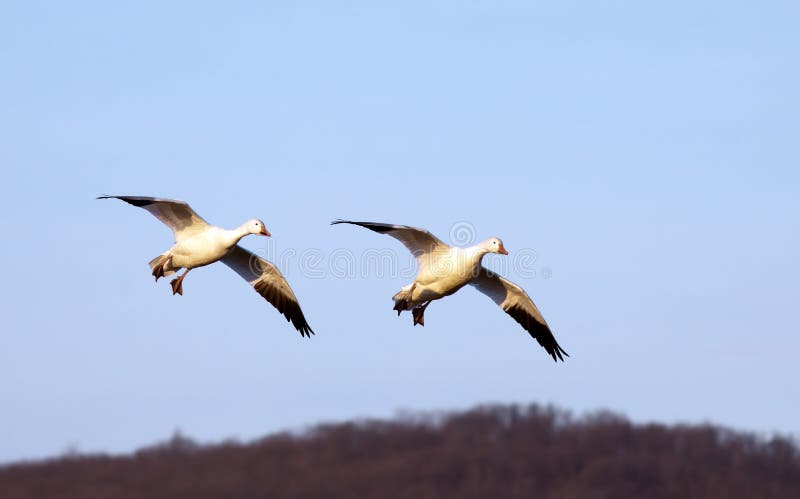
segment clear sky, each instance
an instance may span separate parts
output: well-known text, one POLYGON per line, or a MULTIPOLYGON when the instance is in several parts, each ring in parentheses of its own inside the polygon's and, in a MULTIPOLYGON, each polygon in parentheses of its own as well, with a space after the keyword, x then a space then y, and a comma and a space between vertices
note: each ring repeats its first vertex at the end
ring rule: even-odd
MULTIPOLYGON (((798 303, 800 54, 797 2, 401 2, 391 6, 368 2, 191 2, 5 2, 0 5, 0 147, 3 277, 0 292, 0 462, 53 455, 66 450, 123 452, 167 438, 176 428, 203 442, 252 438, 277 430, 361 416, 390 416, 400 410, 461 408, 484 402, 552 403, 578 412, 609 407, 640 421, 715 422, 756 431, 800 434, 798 303), (390 251, 407 264, 405 249, 393 239, 356 227, 327 225, 338 217, 423 226, 447 240, 454 224, 462 222, 480 239, 500 235, 511 254, 537 257, 502 270, 533 296, 570 358, 558 366, 509 316, 471 288, 429 307, 424 328, 412 328, 409 314, 397 319, 390 298, 409 277, 368 271, 360 258, 368 250, 390 251), (194 271, 185 281, 183 297, 171 295, 167 281, 154 284, 145 263, 171 245, 171 233, 145 212, 120 202, 93 199, 102 193, 164 196, 186 200, 211 223, 229 227, 259 216, 274 238, 250 237, 242 245, 278 258, 317 336, 304 340, 234 273, 220 264, 194 271), (357 272, 337 278, 332 270, 349 257, 357 272)), ((487 263, 503 266, 503 256, 489 255, 487 263)))

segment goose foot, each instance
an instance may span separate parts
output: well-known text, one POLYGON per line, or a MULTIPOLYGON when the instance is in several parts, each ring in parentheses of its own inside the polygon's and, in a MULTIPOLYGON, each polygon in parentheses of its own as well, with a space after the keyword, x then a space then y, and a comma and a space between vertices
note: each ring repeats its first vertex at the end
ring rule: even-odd
POLYGON ((172 286, 173 295, 178 294, 182 296, 182 283, 184 279, 188 273, 191 269, 187 269, 184 273, 170 282, 172 286))
POLYGON ((417 307, 412 310, 413 322, 414 327, 418 324, 424 327, 424 314, 425 310, 431 302, 430 300, 423 305, 418 307, 417 307))
POLYGON ((158 265, 152 270, 152 274, 155 279, 155 282, 157 282, 159 278, 163 277, 164 275, 163 263, 158 265))
POLYGON ((402 311, 406 309, 407 304, 406 300, 399 300, 395 302, 393 309, 393 310, 397 311, 398 317, 402 311))
POLYGON ((416 286, 416 283, 413 283, 410 289, 405 293, 403 298, 396 300, 394 305, 393 310, 397 311, 398 317, 401 312, 408 309, 408 303, 412 296, 414 290, 416 286))

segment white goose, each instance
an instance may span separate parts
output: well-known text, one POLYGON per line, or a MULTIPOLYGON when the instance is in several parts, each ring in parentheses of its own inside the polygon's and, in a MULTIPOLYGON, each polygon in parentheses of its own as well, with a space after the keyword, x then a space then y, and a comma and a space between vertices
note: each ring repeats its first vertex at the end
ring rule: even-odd
POLYGON ((467 284, 472 285, 488 296, 523 327, 546 351, 555 361, 564 360, 562 355, 569 356, 557 342, 539 310, 522 288, 490 271, 481 265, 482 257, 488 253, 508 254, 500 238, 493 237, 474 246, 463 248, 449 246, 425 230, 407 226, 377 223, 336 220, 330 224, 352 224, 394 237, 406 246, 417 259, 419 269, 414 281, 393 296, 396 311, 412 310, 413 324, 424 325, 424 312, 432 301, 451 295, 467 284))
POLYGON ((235 229, 227 230, 209 224, 193 211, 191 207, 183 201, 137 196, 101 196, 96 199, 115 198, 148 211, 173 231, 175 243, 170 249, 151 260, 149 264, 156 281, 163 276, 168 276, 185 267, 185 272, 171 281, 173 294, 182 295, 182 283, 190 270, 220 261, 232 269, 254 287, 256 291, 270 303, 292 323, 302 336, 310 336, 313 332, 306 320, 297 299, 286 280, 275 265, 238 246, 239 240, 249 234, 271 236, 260 219, 251 219, 235 229))

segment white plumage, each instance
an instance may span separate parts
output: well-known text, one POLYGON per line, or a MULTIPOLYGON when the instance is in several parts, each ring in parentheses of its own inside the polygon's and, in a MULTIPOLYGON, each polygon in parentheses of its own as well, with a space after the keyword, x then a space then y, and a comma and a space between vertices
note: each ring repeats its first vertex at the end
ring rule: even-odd
POLYGON ((186 272, 171 281, 173 293, 183 295, 182 283, 189 270, 221 261, 247 281, 269 302, 290 321, 303 336, 309 336, 313 333, 306 320, 296 297, 284 277, 274 265, 242 248, 237 244, 241 238, 251 234, 270 236, 262 221, 257 219, 251 219, 235 229, 228 230, 208 224, 184 201, 138 196, 101 196, 97 199, 115 198, 148 211, 173 231, 175 243, 171 248, 149 262, 152 273, 156 280, 163 276, 168 276, 185 267, 186 272))
POLYGON ((547 352, 555 360, 564 360, 563 355, 568 355, 557 342, 539 310, 522 288, 481 266, 482 257, 488 253, 508 254, 500 238, 491 238, 476 245, 464 248, 449 246, 426 230, 407 226, 378 223, 337 220, 331 224, 352 224, 391 236, 400 241, 415 256, 419 267, 417 275, 412 283, 402 288, 393 298, 398 315, 405 310, 411 310, 414 324, 424 325, 424 311, 432 301, 451 295, 469 283, 489 297, 520 324, 547 352))

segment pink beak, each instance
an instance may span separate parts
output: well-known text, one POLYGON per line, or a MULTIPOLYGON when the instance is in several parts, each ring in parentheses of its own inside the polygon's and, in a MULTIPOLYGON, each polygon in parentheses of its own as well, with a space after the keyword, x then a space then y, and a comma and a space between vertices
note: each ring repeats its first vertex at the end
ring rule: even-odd
POLYGON ((260 232, 260 234, 265 236, 270 237, 271 235, 269 231, 268 232, 266 228, 262 228, 260 232))
POLYGON ((500 245, 498 252, 501 254, 506 255, 508 255, 508 252, 503 245, 500 245))

